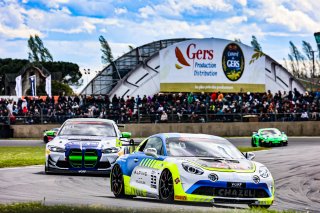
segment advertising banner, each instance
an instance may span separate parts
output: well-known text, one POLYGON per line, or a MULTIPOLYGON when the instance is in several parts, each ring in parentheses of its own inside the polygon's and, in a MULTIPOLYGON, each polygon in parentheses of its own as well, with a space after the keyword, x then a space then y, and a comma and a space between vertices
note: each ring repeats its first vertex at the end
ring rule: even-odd
POLYGON ((16 96, 21 97, 22 95, 22 84, 21 75, 20 75, 18 76, 17 76, 15 80, 16 82, 15 90, 16 92, 16 96))
POLYGON ((212 39, 195 39, 182 42, 173 45, 160 51, 160 92, 211 92, 215 91, 226 92, 265 92, 265 57, 263 53, 255 51, 252 47, 247 46, 240 43, 227 40, 210 38, 212 39))
POLYGON ((52 91, 51 86, 52 88, 51 83, 51 76, 50 74, 47 78, 46 76, 46 83, 45 88, 46 92, 49 97, 52 97, 52 94, 51 89, 52 91))
POLYGON ((36 87, 37 89, 36 82, 36 75, 33 75, 29 77, 30 84, 31 90, 31 96, 36 96, 36 87))

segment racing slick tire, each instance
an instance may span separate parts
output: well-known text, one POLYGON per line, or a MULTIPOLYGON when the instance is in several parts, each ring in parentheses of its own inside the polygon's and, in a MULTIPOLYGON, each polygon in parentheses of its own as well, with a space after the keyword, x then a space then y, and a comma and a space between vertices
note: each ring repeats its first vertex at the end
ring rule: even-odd
POLYGON ((174 200, 174 189, 173 180, 171 172, 167 169, 166 169, 161 173, 159 181, 159 199, 167 203, 172 203, 174 200))
POLYGON ((288 146, 288 142, 286 141, 287 142, 283 142, 283 146, 288 146))
POLYGON ((48 137, 46 135, 43 139, 44 143, 48 143, 49 141, 48 142, 48 137))
POLYGON ((116 198, 123 198, 127 197, 124 193, 124 183, 122 171, 119 165, 117 163, 112 169, 110 176, 111 186, 111 190, 116 198))
POLYGON ((272 205, 255 205, 249 204, 248 206, 252 209, 259 209, 257 208, 263 209, 267 209, 272 205))
POLYGON ((48 166, 47 167, 47 163, 45 163, 45 174, 50 174, 50 170, 48 166))
POLYGON ((258 144, 254 143, 254 139, 252 137, 251 143, 252 147, 257 147, 257 145, 258 144))

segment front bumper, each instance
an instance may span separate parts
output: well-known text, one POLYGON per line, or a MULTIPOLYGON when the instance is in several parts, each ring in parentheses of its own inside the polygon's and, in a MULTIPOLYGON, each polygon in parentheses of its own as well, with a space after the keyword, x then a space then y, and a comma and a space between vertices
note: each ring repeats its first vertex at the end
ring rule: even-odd
POLYGON ((274 196, 267 198, 232 198, 228 197, 210 196, 197 195, 189 194, 175 194, 174 199, 177 201, 197 202, 204 202, 216 204, 242 204, 261 205, 272 205, 274 200, 274 196))
POLYGON ((45 168, 46 172, 53 173, 68 173, 91 174, 109 174, 112 166, 115 162, 118 157, 118 153, 107 154, 99 153, 97 149, 95 152, 97 153, 96 156, 86 156, 85 152, 80 152, 79 155, 72 155, 60 152, 52 152, 46 149, 46 163, 45 168))

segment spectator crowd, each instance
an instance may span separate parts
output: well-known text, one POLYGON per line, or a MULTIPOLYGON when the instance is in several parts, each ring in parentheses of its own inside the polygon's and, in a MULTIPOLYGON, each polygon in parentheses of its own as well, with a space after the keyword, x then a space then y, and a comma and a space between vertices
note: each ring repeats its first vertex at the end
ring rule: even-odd
POLYGON ((320 91, 314 92, 306 92, 302 94, 294 88, 294 91, 286 92, 279 91, 273 94, 269 91, 265 93, 222 93, 218 92, 208 93, 159 93, 152 96, 120 97, 115 96, 111 97, 107 96, 74 96, 72 97, 60 96, 55 100, 49 97, 44 98, 28 97, 15 101, 7 98, 5 99, 0 97, 0 122, 8 122, 13 123, 19 120, 24 123, 32 124, 35 123, 63 123, 66 119, 78 117, 91 117, 106 118, 114 120, 118 123, 141 122, 181 122, 242 121, 244 115, 253 115, 260 121, 292 121, 319 120, 320 91))

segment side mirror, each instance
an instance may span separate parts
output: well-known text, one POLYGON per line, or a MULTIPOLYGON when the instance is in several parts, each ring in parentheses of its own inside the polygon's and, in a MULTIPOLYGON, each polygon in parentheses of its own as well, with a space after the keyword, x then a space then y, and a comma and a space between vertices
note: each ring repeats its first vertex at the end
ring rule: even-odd
POLYGON ((249 160, 253 160, 255 158, 255 154, 252 152, 245 152, 244 154, 245 158, 249 160))
POLYGON ((155 148, 148 148, 144 150, 144 152, 147 156, 151 156, 157 159, 158 158, 157 151, 155 148))
POLYGON ((285 132, 280 132, 283 134, 285 134, 285 132))
POLYGON ((131 138, 131 133, 129 132, 122 132, 121 135, 122 138, 131 138))

